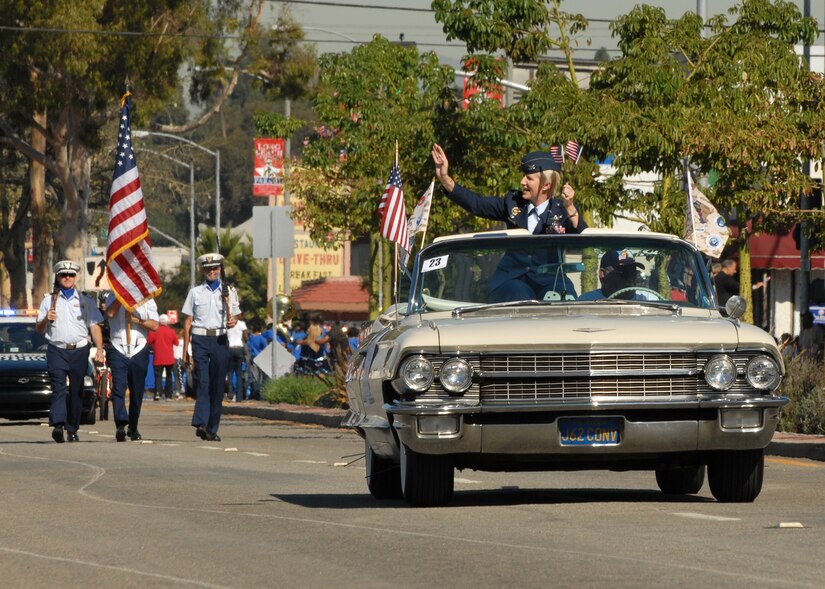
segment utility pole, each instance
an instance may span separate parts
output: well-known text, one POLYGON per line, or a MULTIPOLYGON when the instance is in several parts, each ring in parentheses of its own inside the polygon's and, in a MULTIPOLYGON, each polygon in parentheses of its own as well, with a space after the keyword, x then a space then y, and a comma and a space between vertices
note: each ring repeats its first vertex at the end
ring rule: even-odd
MULTIPOLYGON (((810 258, 809 222, 803 217, 799 227, 800 233, 799 245, 800 249, 800 267, 798 289, 799 296, 800 314, 805 313, 809 308, 809 290, 811 265, 810 258)), ((800 199, 800 208, 803 212, 809 210, 811 205, 811 199, 809 195, 803 192, 800 199)), ((806 43, 803 48, 803 54, 807 68, 810 70, 811 60, 810 46, 806 43)), ((802 172, 810 178, 810 160, 806 155, 803 159, 802 172)), ((805 19, 811 17, 811 0, 804 0, 804 6, 803 10, 805 19)))

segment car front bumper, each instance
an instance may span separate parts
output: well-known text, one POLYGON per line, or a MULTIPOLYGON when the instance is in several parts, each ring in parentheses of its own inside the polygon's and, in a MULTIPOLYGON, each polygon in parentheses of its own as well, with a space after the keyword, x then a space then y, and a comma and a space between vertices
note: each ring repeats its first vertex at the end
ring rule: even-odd
POLYGON ((642 403, 591 403, 503 408, 426 406, 388 404, 383 407, 392 417, 392 424, 400 441, 412 450, 424 454, 442 454, 536 455, 596 457, 628 455, 640 456, 703 451, 758 449, 768 446, 778 423, 780 408, 789 401, 784 397, 764 397, 760 398, 725 398, 697 401, 642 403), (562 418, 587 420, 613 418, 620 423, 619 443, 568 445, 563 443, 558 421, 562 418))
MULTIPOLYGON (((21 391, 9 390, 0 392, 0 418, 20 420, 45 418, 49 416, 52 398, 52 390, 31 390, 21 391)), ((83 412, 87 413, 93 410, 96 400, 96 389, 84 386, 82 390, 82 402, 83 412)))

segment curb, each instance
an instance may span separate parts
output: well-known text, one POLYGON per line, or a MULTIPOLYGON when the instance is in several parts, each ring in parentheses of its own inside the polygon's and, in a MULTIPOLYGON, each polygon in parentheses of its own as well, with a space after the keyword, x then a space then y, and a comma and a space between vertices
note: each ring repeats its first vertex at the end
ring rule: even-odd
MULTIPOLYGON (((340 428, 346 414, 347 410, 307 407, 287 404, 269 405, 247 403, 240 405, 224 405, 223 414, 241 415, 276 421, 283 421, 334 428, 340 428)), ((793 458, 801 458, 819 461, 825 461, 825 436, 811 436, 777 433, 765 450, 766 455, 793 458)))
POLYGON ((808 436, 813 440, 809 441, 802 439, 792 441, 786 440, 772 440, 766 449, 766 455, 794 458, 802 458, 819 461, 825 461, 825 443, 822 443, 821 436, 808 436))
POLYGON ((244 404, 242 405, 224 405, 222 410, 223 414, 248 416, 276 421, 287 421, 310 425, 315 425, 333 428, 339 428, 346 414, 346 410, 304 407, 284 404, 267 406, 259 405, 244 404))

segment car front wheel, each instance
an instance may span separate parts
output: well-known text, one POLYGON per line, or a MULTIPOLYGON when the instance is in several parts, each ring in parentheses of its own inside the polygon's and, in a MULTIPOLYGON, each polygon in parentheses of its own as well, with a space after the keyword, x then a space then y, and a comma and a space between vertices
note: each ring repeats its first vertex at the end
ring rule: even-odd
POLYGON ((656 472, 656 481, 661 491, 666 494, 676 494, 680 495, 689 494, 696 494, 703 487, 705 476, 705 465, 696 465, 698 466, 680 467, 669 467, 665 466, 657 467, 656 472))
POLYGON ((449 457, 440 455, 424 455, 411 450, 402 443, 400 452, 401 484, 404 499, 413 507, 437 507, 447 505, 452 497, 454 489, 454 467, 449 457))
POLYGON ((708 460, 708 481, 712 495, 720 502, 753 502, 759 494, 762 487, 764 471, 764 449, 738 451, 723 451, 715 454, 708 460))
POLYGON ((368 442, 365 439, 365 451, 366 473, 368 488, 373 497, 380 500, 391 499, 402 499, 401 480, 398 463, 391 460, 381 458, 375 455, 368 442))

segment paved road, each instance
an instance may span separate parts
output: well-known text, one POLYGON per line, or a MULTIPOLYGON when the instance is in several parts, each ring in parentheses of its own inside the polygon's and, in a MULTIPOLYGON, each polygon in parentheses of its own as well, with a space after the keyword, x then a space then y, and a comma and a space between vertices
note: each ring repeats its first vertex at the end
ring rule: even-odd
POLYGON ((457 495, 451 508, 411 510, 399 502, 375 502, 365 489, 361 439, 347 431, 232 416, 221 425, 222 444, 199 441, 188 424, 191 402, 148 403, 141 429, 148 443, 115 443, 111 421, 83 427, 80 444, 53 444, 47 426, 0 421, 0 514, 0 567, 3 587, 389 587, 643 587, 821 587, 825 539, 825 463, 799 459, 769 457, 763 494, 751 506, 714 503, 705 487, 699 496, 672 500, 658 492, 651 473, 457 473, 457 495), (800 523, 803 528, 779 528, 780 523, 800 523))

